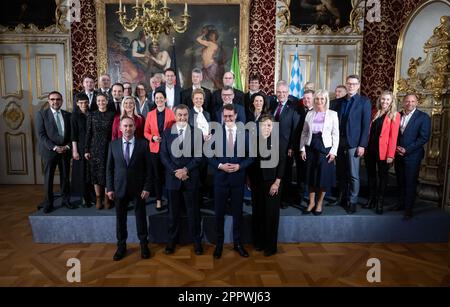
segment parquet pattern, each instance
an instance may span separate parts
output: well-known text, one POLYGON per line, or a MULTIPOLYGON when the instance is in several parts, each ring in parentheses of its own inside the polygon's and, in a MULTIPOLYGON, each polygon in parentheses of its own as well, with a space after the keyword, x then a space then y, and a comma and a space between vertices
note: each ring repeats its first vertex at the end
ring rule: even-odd
POLYGON ((222 259, 216 261, 212 257, 214 246, 205 245, 205 254, 199 257, 194 254, 190 245, 178 247, 174 255, 168 256, 164 254, 164 245, 151 244, 152 257, 147 260, 140 260, 139 245, 129 245, 128 256, 118 263, 111 260, 115 249, 114 244, 35 244, 32 240, 31 230, 27 217, 35 208, 42 196, 42 186, 0 186, 0 286, 192 286, 196 287, 211 286, 446 286, 450 286, 449 244, 280 244, 278 255, 267 258, 247 245, 251 257, 242 259, 229 245, 225 247, 222 259), (81 260, 81 283, 70 283, 66 281, 67 260, 74 257, 81 260), (372 256, 381 260, 381 283, 371 284, 365 279, 368 270, 367 261, 372 256))

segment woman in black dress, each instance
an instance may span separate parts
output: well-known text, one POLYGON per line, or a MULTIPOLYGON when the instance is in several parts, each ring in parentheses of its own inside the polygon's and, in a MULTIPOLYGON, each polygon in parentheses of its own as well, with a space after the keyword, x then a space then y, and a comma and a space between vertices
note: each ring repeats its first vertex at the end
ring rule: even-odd
POLYGON ((76 102, 77 106, 76 110, 72 113, 71 120, 72 154, 73 156, 72 177, 71 181, 72 185, 72 192, 73 192, 82 196, 82 207, 92 207, 92 202, 93 188, 88 179, 88 162, 85 157, 86 131, 86 126, 87 116, 89 112, 89 98, 85 93, 81 93, 76 96, 76 102))
POLYGON ((279 220, 279 212, 281 203, 280 192, 281 179, 283 176, 285 167, 286 153, 287 149, 279 144, 275 144, 278 139, 272 138, 273 118, 269 115, 262 115, 259 119, 257 156, 254 162, 250 167, 248 172, 249 176, 252 196, 252 224, 253 238, 255 249, 259 251, 263 250, 266 257, 276 254, 277 250, 277 243, 279 220), (260 148, 267 148, 270 154, 262 152, 260 148), (279 152, 271 152, 276 149, 279 152), (276 159, 278 154, 278 164, 276 159))
POLYGON ((87 118, 87 129, 86 138, 85 157, 90 163, 90 182, 94 185, 96 197, 96 209, 102 209, 104 205, 107 210, 111 207, 111 203, 107 197, 105 197, 106 177, 106 168, 108 148, 111 140, 112 130, 115 113, 107 110, 107 97, 103 94, 98 94, 96 100, 97 98, 98 111, 95 111, 89 114, 87 118))

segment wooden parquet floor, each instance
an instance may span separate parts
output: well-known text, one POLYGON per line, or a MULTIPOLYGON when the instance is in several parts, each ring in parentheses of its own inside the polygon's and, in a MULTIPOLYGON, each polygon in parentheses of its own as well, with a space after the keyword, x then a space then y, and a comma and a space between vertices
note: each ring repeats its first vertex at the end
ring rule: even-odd
POLYGON ((199 257, 194 254, 190 245, 178 247, 174 255, 168 256, 164 254, 164 245, 151 244, 152 257, 147 260, 140 259, 139 245, 129 245, 128 256, 118 263, 111 260, 115 249, 115 244, 33 244, 28 215, 34 211, 42 196, 42 186, 0 186, 0 286, 191 286, 195 287, 212 286, 446 286, 450 286, 450 267, 449 244, 280 244, 278 255, 267 258, 249 246, 250 258, 241 258, 229 245, 225 247, 222 259, 214 261, 212 254, 215 246, 205 245, 205 254, 199 257), (66 279, 67 270, 66 261, 73 256, 81 261, 81 283, 69 283, 66 279), (368 258, 378 258, 381 262, 381 282, 372 284, 367 281, 366 276, 368 270, 367 263, 368 258))

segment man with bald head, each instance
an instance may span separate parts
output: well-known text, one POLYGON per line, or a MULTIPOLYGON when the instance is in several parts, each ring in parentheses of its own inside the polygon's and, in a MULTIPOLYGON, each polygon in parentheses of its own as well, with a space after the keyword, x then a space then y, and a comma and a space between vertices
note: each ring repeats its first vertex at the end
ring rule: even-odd
MULTIPOLYGON (((223 80, 223 85, 224 87, 228 86, 233 88, 233 94, 234 92, 233 102, 235 105, 238 104, 242 106, 244 106, 244 93, 241 91, 233 87, 234 79, 235 77, 233 73, 228 71, 224 73, 223 80)), ((211 103, 208 110, 210 114, 215 114, 218 109, 223 105, 222 94, 222 93, 221 89, 217 89, 219 90, 214 91, 212 96, 211 103)))

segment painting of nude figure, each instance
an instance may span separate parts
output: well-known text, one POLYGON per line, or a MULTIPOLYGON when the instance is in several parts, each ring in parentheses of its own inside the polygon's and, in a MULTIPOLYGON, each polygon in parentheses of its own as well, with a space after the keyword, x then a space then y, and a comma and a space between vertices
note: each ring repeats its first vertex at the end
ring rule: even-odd
MULTIPOLYGON (((232 52, 234 45, 234 39, 239 42, 239 28, 240 8, 239 4, 218 5, 200 4, 192 4, 188 6, 188 11, 191 16, 187 31, 181 34, 173 32, 168 36, 162 34, 159 39, 158 45, 152 46, 150 38, 145 36, 144 32, 139 27, 133 32, 127 32, 119 23, 116 12, 118 8, 118 4, 106 4, 105 12, 106 18, 108 70, 113 81, 127 81, 133 83, 142 81, 149 85, 149 80, 155 73, 163 72, 165 68, 170 67, 173 60, 173 39, 175 43, 175 54, 178 73, 177 82, 183 87, 191 87, 191 72, 193 68, 201 68, 203 73, 203 86, 213 89, 222 88, 222 77, 224 72, 230 69, 232 52)), ((169 2, 171 10, 171 16, 180 16, 185 8, 183 4, 173 4, 169 2)), ((131 4, 127 11, 131 9, 131 4)))

